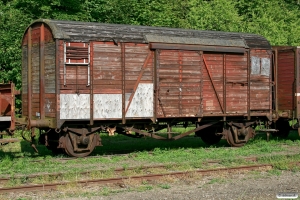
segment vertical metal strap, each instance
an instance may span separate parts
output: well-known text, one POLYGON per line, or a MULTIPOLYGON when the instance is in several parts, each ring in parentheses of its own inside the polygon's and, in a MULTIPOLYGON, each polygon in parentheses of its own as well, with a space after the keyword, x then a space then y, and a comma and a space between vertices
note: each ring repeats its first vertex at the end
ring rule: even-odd
MULTIPOLYGON (((226 114, 226 94, 227 96, 226 91, 227 87, 226 80, 226 53, 224 53, 223 56, 223 110, 224 108, 223 113, 226 114)), ((226 119, 226 117, 224 117, 224 122, 226 119)))
POLYGON ((182 75, 183 77, 182 73, 183 69, 182 70, 183 66, 182 65, 183 61, 181 60, 183 60, 182 56, 183 58, 182 54, 183 54, 181 50, 179 50, 178 54, 179 54, 178 58, 179 56, 179 113, 178 113, 181 117, 182 113, 182 75))
POLYGON ((87 86, 90 86, 90 79, 91 81, 90 76, 90 63, 91 65, 90 60, 90 44, 88 44, 88 78, 87 76, 88 81, 87 86))
MULTIPOLYGON (((16 95, 15 88, 15 84, 13 83, 11 83, 11 103, 10 101, 11 105, 11 124, 9 130, 10 131, 11 131, 15 130, 15 93, 16 95)), ((0 93, 0 112, 1 110, 1 91, 0 93)))
MULTIPOLYGON (((199 51, 198 53, 200 57, 200 61, 199 61, 201 77, 200 80, 200 105, 199 112, 197 116, 202 117, 203 117, 203 63, 204 65, 203 56, 203 51, 199 51)), ((199 118, 198 119, 199 121, 199 118)))
POLYGON ((250 62, 251 64, 250 55, 250 49, 248 49, 247 54, 247 83, 248 81, 247 88, 247 120, 250 120, 251 119, 250 104, 250 100, 251 96, 250 91, 251 84, 250 83, 251 79, 250 75, 251 77, 251 66, 250 62))
MULTIPOLYGON (((272 77, 273 77, 271 68, 272 64, 272 60, 273 54, 271 50, 269 51, 267 51, 267 52, 269 56, 270 63, 269 70, 269 92, 270 90, 269 95, 269 103, 270 101, 269 109, 270 113, 269 111, 269 119, 271 122, 273 114, 273 109, 272 102, 273 104, 272 92, 273 88, 272 77)), ((250 111, 250 106, 249 108, 249 113, 250 111)), ((249 83, 248 85, 250 85, 250 80, 249 83)), ((249 90, 250 92, 250 88, 249 86, 249 90)), ((262 64, 261 67, 262 69, 262 64)), ((250 70, 249 73, 250 75, 250 70)), ((250 104, 250 99, 249 102, 250 104)), ((249 115, 250 117, 250 114, 249 115)))
POLYGON ((160 72, 159 73, 160 65, 160 51, 162 50, 157 49, 155 53, 156 57, 156 62, 155 60, 156 66, 156 93, 155 91, 156 96, 155 100, 156 106, 155 111, 156 109, 156 114, 157 112, 157 106, 159 105, 162 111, 164 117, 166 117, 166 116, 163 106, 165 105, 163 105, 159 95, 160 95, 160 85, 159 87, 160 82, 159 78, 160 72))
POLYGON ((125 114, 126 116, 125 110, 125 108, 126 110, 125 105, 126 107, 125 102, 126 104, 125 99, 125 44, 123 43, 121 43, 121 63, 122 79, 122 123, 124 124, 126 123, 126 119, 125 116, 126 118, 125 114))
POLYGON ((66 42, 64 42, 64 67, 63 72, 64 86, 66 86, 66 42))
POLYGON ((61 85, 60 72, 61 64, 62 64, 59 58, 60 58, 61 53, 62 53, 60 49, 62 41, 61 44, 58 38, 57 40, 56 38, 55 43, 55 80, 56 86, 55 84, 56 102, 56 125, 59 129, 63 122, 60 118, 60 83, 61 85))
MULTIPOLYGON (((31 78, 32 74, 32 29, 30 26, 28 29, 28 52, 27 50, 28 56, 27 64, 28 70, 28 75, 27 73, 28 78, 27 79, 28 83, 27 87, 28 92, 27 94, 28 100, 28 115, 29 121, 32 117, 32 101, 31 103, 32 95, 32 76, 31 78)), ((30 128, 29 126, 28 128, 30 128)))
POLYGON ((158 70, 157 70, 159 63, 159 50, 156 49, 154 53, 154 60, 153 73, 154 93, 153 110, 153 120, 152 118, 153 123, 155 123, 157 119, 157 109, 158 101, 157 103, 158 99, 158 70))
POLYGON ((93 47, 93 43, 91 42, 90 42, 89 47, 89 55, 88 59, 89 57, 88 63, 89 61, 89 70, 87 70, 91 73, 88 76, 90 87, 90 125, 94 125, 93 112, 94 109, 93 108, 94 105, 93 100, 93 51, 90 51, 90 47, 94 48, 93 47))
POLYGON ((40 56, 39 54, 40 60, 40 82, 39 87, 40 95, 39 93, 40 103, 40 118, 43 119, 45 118, 45 34, 44 25, 43 22, 40 28, 40 56))
POLYGON ((274 67, 274 71, 275 87, 276 85, 275 90, 275 109, 277 114, 278 112, 278 95, 277 97, 278 91, 278 50, 276 47, 275 52, 275 60, 274 67))

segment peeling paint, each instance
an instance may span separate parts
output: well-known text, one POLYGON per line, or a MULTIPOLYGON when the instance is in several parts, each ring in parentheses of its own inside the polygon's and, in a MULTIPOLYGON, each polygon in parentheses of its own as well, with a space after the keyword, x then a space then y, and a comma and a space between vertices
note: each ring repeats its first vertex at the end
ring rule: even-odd
POLYGON ((144 84, 140 83, 138 86, 131 103, 129 108, 126 114, 126 117, 153 117, 153 85, 152 83, 148 84, 144 84))
POLYGON ((94 94, 94 117, 95 119, 112 118, 122 118, 122 94, 94 94))
POLYGON ((81 95, 73 94, 60 94, 60 119, 89 119, 90 117, 90 95, 88 94, 79 94, 81 95))

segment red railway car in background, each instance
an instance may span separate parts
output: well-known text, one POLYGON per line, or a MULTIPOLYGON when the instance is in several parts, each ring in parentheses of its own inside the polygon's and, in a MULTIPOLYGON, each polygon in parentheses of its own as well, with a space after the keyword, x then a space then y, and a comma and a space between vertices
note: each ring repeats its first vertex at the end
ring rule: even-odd
POLYGON ((20 94, 18 90, 15 89, 15 85, 13 83, 9 83, 5 84, 4 83, 0 83, 0 144, 11 142, 15 142, 19 140, 12 138, 3 138, 3 135, 10 135, 12 136, 14 132, 16 127, 15 120, 16 120, 15 115, 15 95, 16 95, 20 94))
POLYGON ((275 107, 274 114, 278 115, 273 117, 276 119, 280 117, 276 123, 277 127, 280 131, 276 134, 285 137, 289 134, 289 124, 288 120, 293 119, 297 120, 299 122, 294 124, 292 128, 298 128, 300 119, 300 47, 284 46, 273 46, 274 64, 274 78, 275 76, 274 85, 275 85, 274 90, 275 97, 274 100, 275 107))
MULTIPOLYGON (((276 88, 277 84, 281 84, 279 80, 281 67, 278 60, 278 71, 273 68, 273 50, 268 41, 260 35, 252 34, 211 31, 204 31, 168 28, 109 24, 40 19, 29 25, 24 34, 22 42, 22 116, 28 129, 32 130, 33 138, 35 128, 42 130, 40 141, 53 151, 60 149, 69 155, 80 157, 89 155, 97 145, 101 145, 101 140, 97 131, 107 131, 109 135, 116 133, 137 137, 147 136, 159 139, 168 139, 175 140, 188 135, 194 132, 209 144, 216 144, 223 136, 231 146, 242 146, 255 134, 253 129, 258 122, 263 122, 268 126, 281 117, 292 118, 292 113, 299 119, 298 105, 282 104, 285 94, 281 93, 281 88, 276 88), (192 122, 196 128, 178 135, 172 131, 172 126, 185 125, 192 122), (167 128, 166 138, 160 135, 159 130, 167 128)), ((293 95, 288 98, 294 102, 293 91, 289 91, 293 95)))

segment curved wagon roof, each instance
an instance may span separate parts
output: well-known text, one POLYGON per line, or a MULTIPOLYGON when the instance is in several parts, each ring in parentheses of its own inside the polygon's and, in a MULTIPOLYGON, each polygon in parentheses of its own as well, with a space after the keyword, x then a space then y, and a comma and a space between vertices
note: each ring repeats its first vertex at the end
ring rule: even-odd
POLYGON ((143 26, 130 25, 112 24, 88 22, 52 20, 48 19, 40 19, 33 22, 29 27, 37 23, 46 23, 50 28, 54 38, 59 39, 74 41, 88 42, 89 41, 104 41, 127 42, 148 43, 153 42, 185 44, 195 44, 206 45, 240 47, 251 48, 270 49, 271 47, 267 39, 260 35, 255 34, 231 32, 194 30, 190 29, 171 28, 143 26))

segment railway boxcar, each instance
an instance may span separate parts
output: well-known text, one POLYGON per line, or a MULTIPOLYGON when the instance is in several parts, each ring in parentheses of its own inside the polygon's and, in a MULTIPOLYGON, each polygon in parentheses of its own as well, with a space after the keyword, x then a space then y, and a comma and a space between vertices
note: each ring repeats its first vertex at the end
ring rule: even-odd
POLYGON ((272 93, 272 49, 268 41, 260 35, 252 34, 211 31, 203 31, 169 28, 93 23, 40 19, 29 25, 24 34, 22 42, 23 59, 22 64, 22 109, 27 128, 32 130, 36 128, 42 130, 41 142, 54 151, 61 149, 71 156, 85 156, 90 154, 96 145, 102 145, 97 131, 103 130, 112 136, 115 132, 131 136, 147 136, 159 139, 178 139, 194 132, 209 144, 215 144, 223 135, 231 146, 243 146, 253 135, 253 127, 258 120, 268 123, 273 120, 272 93), (185 125, 191 122, 195 125, 195 129, 179 135, 172 132, 172 126, 179 124, 185 125), (158 134, 158 131, 167 127, 168 134, 164 137, 158 134))
POLYGON ((3 139, 3 135, 13 135, 16 125, 15 119, 16 121, 15 114, 15 95, 19 95, 19 91, 15 89, 15 85, 13 83, 9 83, 5 84, 4 83, 0 83, 0 144, 11 142, 15 142, 19 140, 12 138, 7 138, 3 139))
POLYGON ((275 85, 274 89, 275 99, 274 103, 275 105, 275 112, 277 116, 274 117, 280 119, 276 123, 277 129, 279 129, 278 135, 285 137, 288 135, 290 129, 288 120, 294 119, 294 128, 298 128, 300 119, 300 47, 284 46, 273 46, 274 62, 274 75, 275 79, 274 83, 275 85), (295 123, 296 120, 299 123, 295 123))

